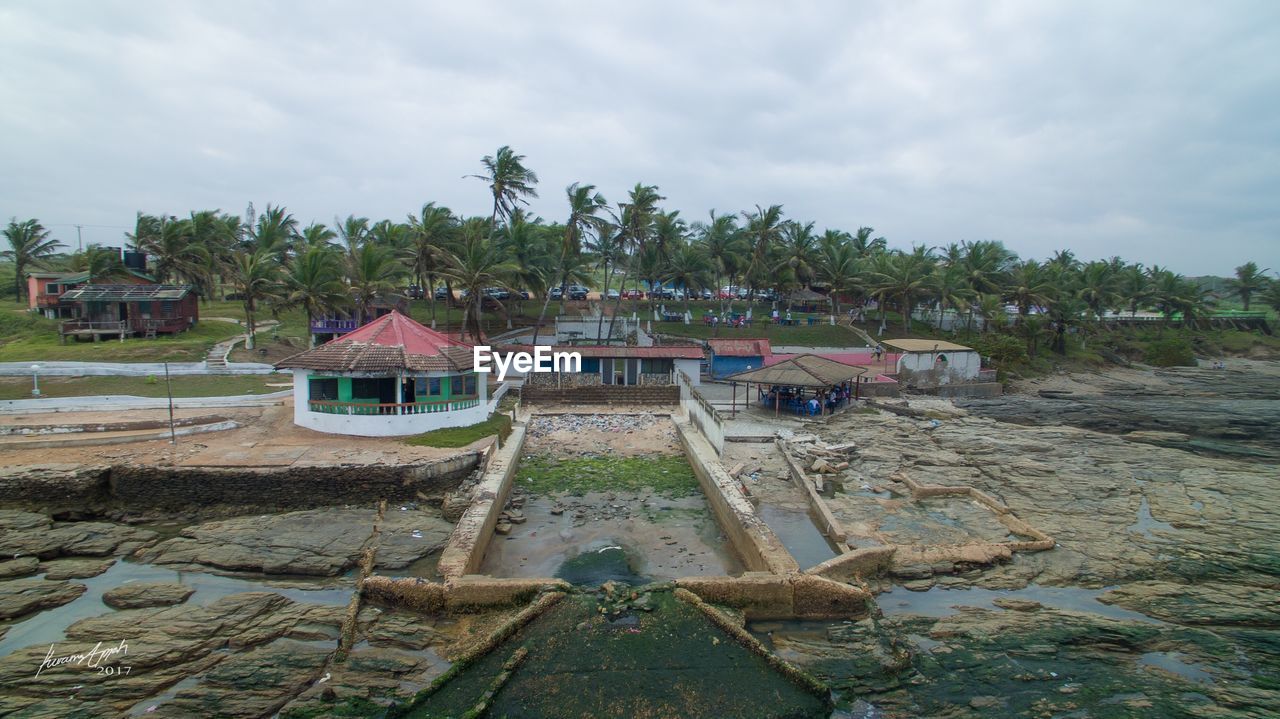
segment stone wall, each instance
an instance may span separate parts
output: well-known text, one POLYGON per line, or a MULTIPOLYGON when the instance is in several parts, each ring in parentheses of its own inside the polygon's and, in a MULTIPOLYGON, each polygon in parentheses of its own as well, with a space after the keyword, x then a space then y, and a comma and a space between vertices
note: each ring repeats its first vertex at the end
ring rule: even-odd
POLYGON ((512 491, 512 479, 519 462, 526 435, 526 425, 515 425, 506 443, 490 457, 483 476, 473 490, 471 503, 456 523, 437 564, 437 573, 450 581, 475 573, 481 565, 499 516, 503 510, 512 491))
POLYGON ((192 467, 102 466, 71 469, 56 467, 29 467, 0 474, 0 503, 13 506, 37 507, 50 511, 100 512, 123 508, 135 513, 155 510, 223 514, 230 508, 250 508, 257 513, 367 502, 382 497, 392 501, 417 500, 419 496, 438 497, 459 484, 478 464, 479 452, 468 452, 448 459, 399 465, 351 465, 327 467, 235 468, 192 467))
POLYGON ((676 405, 679 401, 679 390, 675 385, 659 386, 632 386, 598 385, 586 387, 559 389, 548 387, 522 387, 521 392, 521 402, 532 403, 607 404, 637 404, 676 405))
POLYGON ((1002 385, 997 382, 973 382, 954 384, 940 385, 937 389, 938 396, 946 398, 961 397, 986 398, 1002 396, 1002 385))

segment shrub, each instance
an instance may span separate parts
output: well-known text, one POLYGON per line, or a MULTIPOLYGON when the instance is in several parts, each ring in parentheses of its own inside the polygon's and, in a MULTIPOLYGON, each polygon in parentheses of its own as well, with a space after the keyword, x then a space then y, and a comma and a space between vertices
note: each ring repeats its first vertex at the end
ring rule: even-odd
POLYGON ((1184 338, 1174 337, 1168 337, 1150 342, 1144 350, 1144 360, 1147 364, 1160 367, 1183 366, 1195 366, 1196 362, 1190 342, 1184 338))

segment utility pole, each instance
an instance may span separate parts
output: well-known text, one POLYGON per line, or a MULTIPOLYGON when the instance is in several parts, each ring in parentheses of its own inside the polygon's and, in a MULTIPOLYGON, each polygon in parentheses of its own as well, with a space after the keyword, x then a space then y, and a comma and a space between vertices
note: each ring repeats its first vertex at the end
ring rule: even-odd
POLYGON ((83 247, 81 231, 83 226, 78 224, 75 226, 77 230, 77 234, 78 252, 83 252, 83 247))

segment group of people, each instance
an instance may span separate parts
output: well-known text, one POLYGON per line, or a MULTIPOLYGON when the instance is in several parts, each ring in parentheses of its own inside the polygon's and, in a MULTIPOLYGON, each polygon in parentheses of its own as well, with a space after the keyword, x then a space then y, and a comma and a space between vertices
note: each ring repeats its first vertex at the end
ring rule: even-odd
POLYGON ((715 327, 721 325, 728 327, 741 328, 750 326, 751 322, 750 318, 747 314, 729 315, 724 315, 708 314, 703 317, 705 325, 715 327))
POLYGON ((829 413, 852 402, 854 389, 851 380, 825 389, 773 386, 766 392, 762 388, 760 392, 760 401, 765 408, 783 406, 805 412, 811 416, 820 415, 824 410, 829 413))

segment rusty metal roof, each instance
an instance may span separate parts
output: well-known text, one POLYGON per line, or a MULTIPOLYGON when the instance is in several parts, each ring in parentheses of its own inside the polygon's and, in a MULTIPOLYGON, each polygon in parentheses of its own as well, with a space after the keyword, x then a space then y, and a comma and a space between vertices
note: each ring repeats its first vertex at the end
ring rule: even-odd
POLYGON ((767 356, 772 353, 770 342, 767 338, 713 338, 706 341, 713 353, 718 356, 733 357, 744 357, 767 356))

